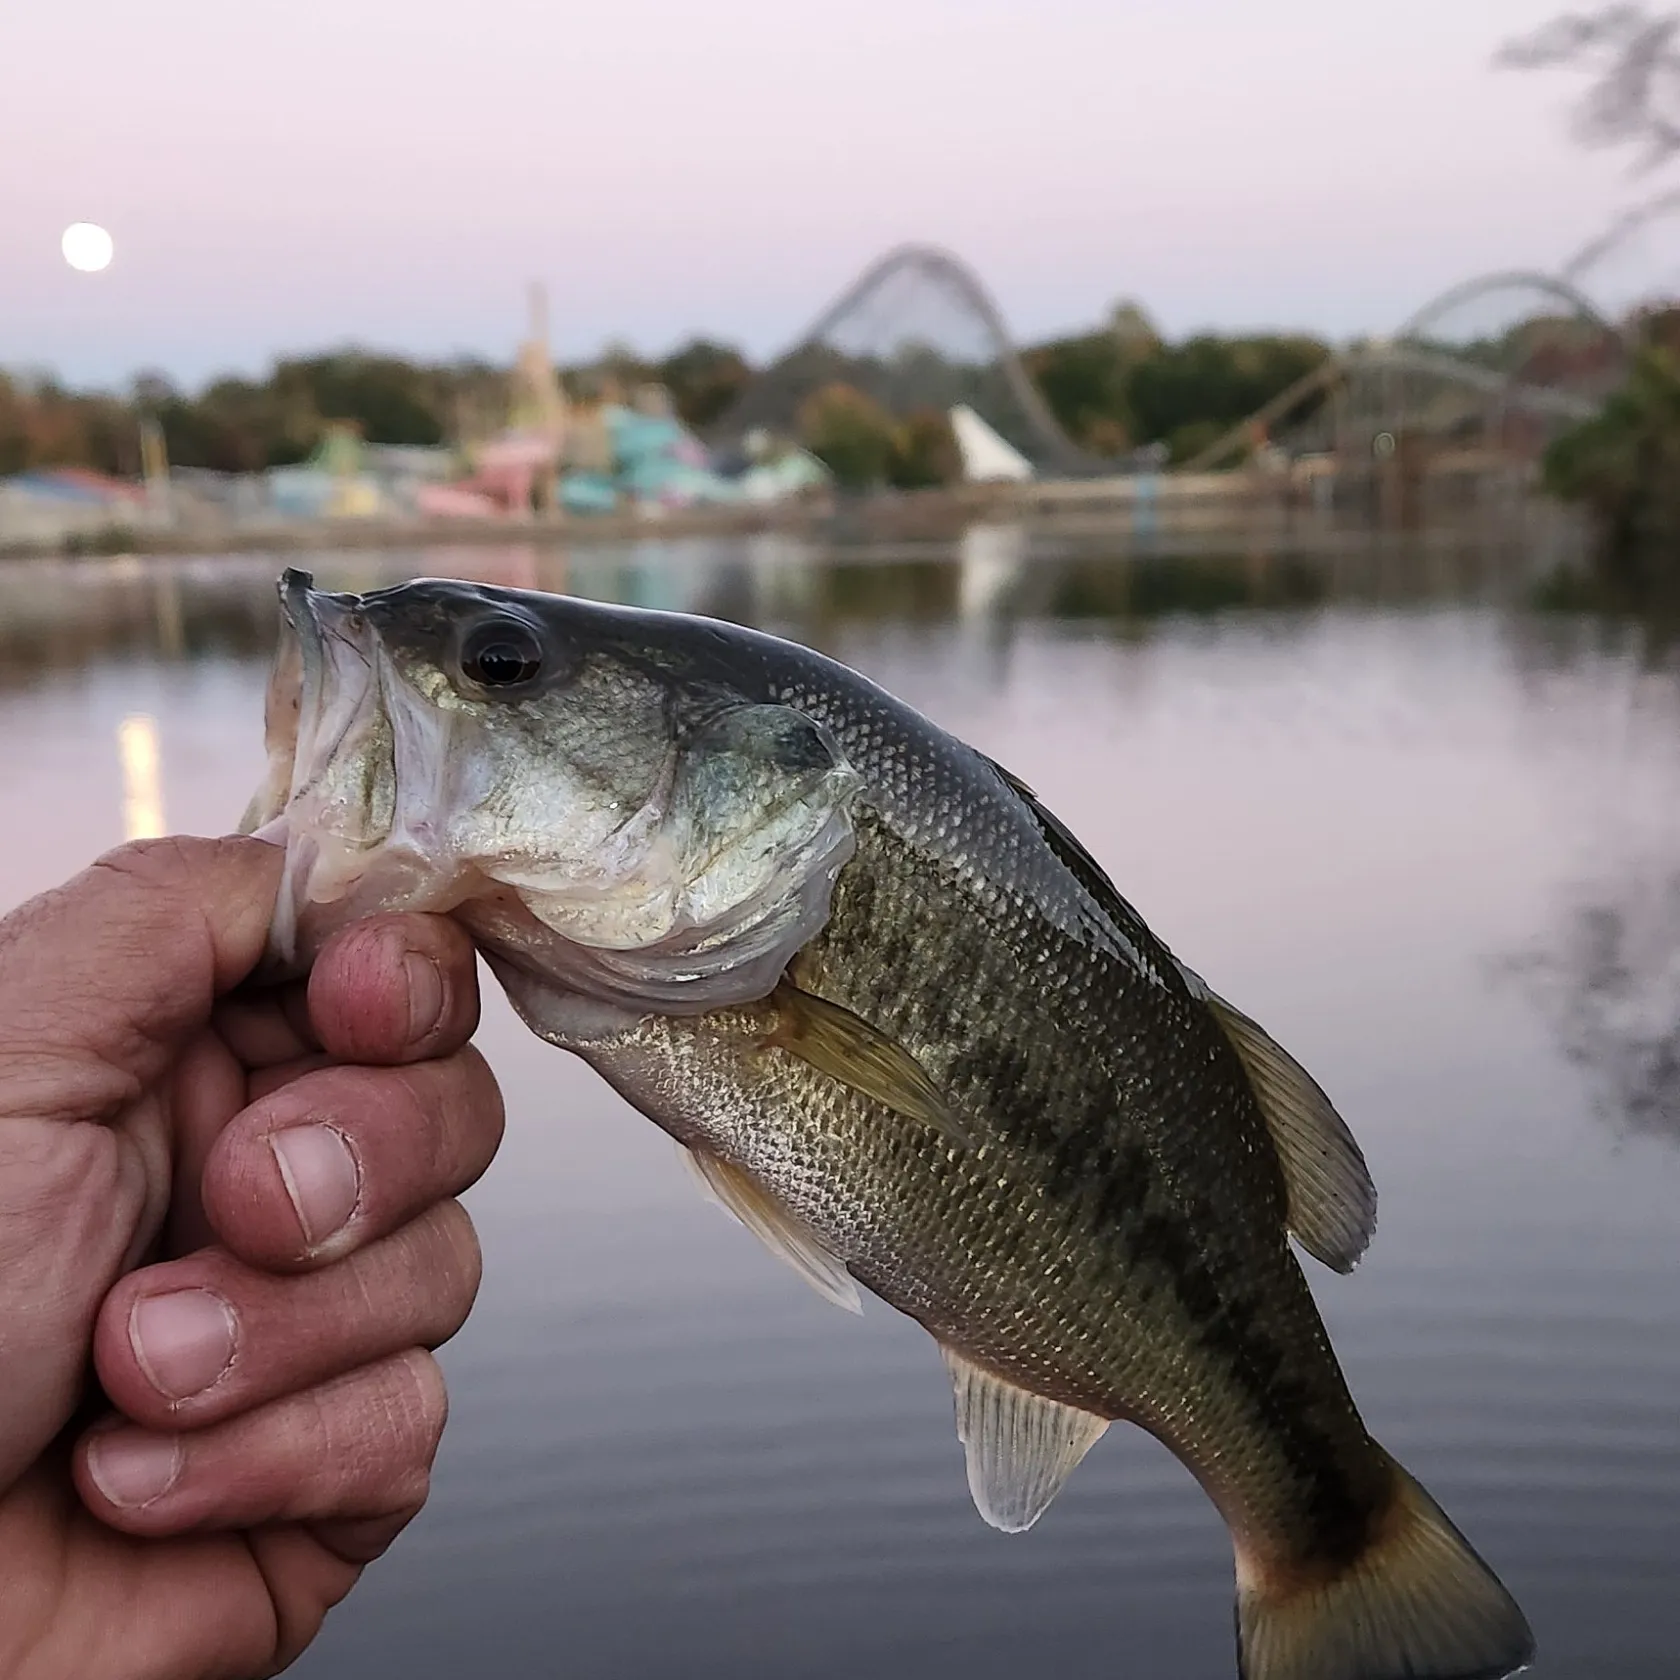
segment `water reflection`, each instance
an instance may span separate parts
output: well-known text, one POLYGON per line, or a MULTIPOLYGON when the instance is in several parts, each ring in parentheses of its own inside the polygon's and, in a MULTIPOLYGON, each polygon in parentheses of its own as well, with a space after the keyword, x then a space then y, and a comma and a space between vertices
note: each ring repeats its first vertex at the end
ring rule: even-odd
POLYGON ((124 840, 134 840, 158 837, 168 832, 161 791, 160 774, 160 755, 156 720, 148 714, 133 714, 124 718, 118 728, 118 746, 124 780, 124 840))
MULTIPOLYGON (((1175 948, 1301 1053, 1355 1125, 1382 1194, 1382 1229, 1355 1279, 1313 1279, 1371 1428, 1436 1492, 1533 1613, 1541 1679, 1669 1680, 1680 1538, 1680 1302, 1672 1281, 1680 1150, 1620 1150, 1609 1128, 1675 1135, 1680 965, 1680 674, 1639 615, 1532 606, 1551 558, 1523 541, 1143 554, 996 525, 962 542, 827 552, 796 539, 306 556, 324 585, 358 589, 429 571, 706 612, 765 625, 835 652, 1029 777, 1175 948), (1518 954, 1493 988, 1485 953, 1518 954)), ((827 1308, 694 1195, 664 1141, 576 1062, 530 1037, 492 994, 481 1040, 509 1095, 508 1143, 470 1200, 487 1256, 481 1307, 445 1355, 453 1411, 429 1512, 330 1625, 299 1680, 551 1675, 1011 1680, 1229 1676, 1230 1558, 1218 1519, 1181 1469, 1136 1432, 1112 1431, 1032 1535, 1003 1540, 969 1510, 939 1362, 918 1329, 880 1308, 857 1322, 827 1308)), ((275 558, 0 566, 0 755, 8 798, 0 906, 152 821, 212 832, 233 822, 260 770, 262 683, 276 628, 275 558)))
MULTIPOLYGON (((1528 551, 1507 541, 1370 541, 1352 548, 1308 553, 1277 546, 1242 552, 1140 553, 1118 565, 1104 540, 1034 536, 1018 525, 970 527, 957 544, 826 551, 800 538, 770 533, 744 539, 690 539, 554 549, 519 546, 318 554, 309 561, 331 587, 361 591, 427 571, 782 627, 814 645, 831 645, 849 624, 970 624, 993 625, 1005 639, 1022 620, 1104 621, 1135 637, 1161 618, 1256 609, 1285 611, 1345 602, 1407 604, 1506 597, 1533 573, 1528 551)), ((21 686, 52 670, 155 654, 166 661, 267 654, 278 622, 271 584, 286 559, 261 555, 230 558, 12 562, 0 568, 0 686, 21 686)))
POLYGON ((1664 868, 1626 870, 1586 891, 1570 905, 1551 944, 1511 959, 1507 966, 1545 1012, 1565 1056, 1588 1071, 1599 1113, 1621 1129, 1658 1135, 1680 1144, 1680 869, 1671 862, 1664 868))

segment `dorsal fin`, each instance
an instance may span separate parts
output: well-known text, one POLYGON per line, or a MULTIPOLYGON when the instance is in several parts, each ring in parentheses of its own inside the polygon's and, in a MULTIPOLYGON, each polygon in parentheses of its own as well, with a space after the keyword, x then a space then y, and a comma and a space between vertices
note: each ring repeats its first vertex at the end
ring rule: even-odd
POLYGON ((1040 1396, 993 1375, 941 1343, 941 1350, 953 1381, 958 1436, 965 1450, 969 1486, 977 1510, 987 1523, 1007 1533, 1029 1529, 1044 1512, 1087 1451, 1107 1428, 1108 1420, 1040 1396))
POLYGON ((1313 1078, 1253 1021, 1212 992, 1202 980, 1169 953, 1078 840, 1019 777, 990 759, 986 760, 1002 781, 1027 807, 1052 850, 1147 965, 1157 962, 1177 973, 1192 997, 1208 1008, 1239 1056, 1274 1142, 1287 1185, 1289 1229, 1308 1253, 1336 1271, 1351 1272, 1368 1245, 1375 1227, 1376 1195, 1365 1161, 1349 1129, 1313 1078))
POLYGON ((1272 1137, 1287 1185, 1288 1227, 1304 1249, 1326 1266, 1343 1273, 1352 1271, 1369 1244, 1375 1228, 1377 1196, 1364 1158, 1348 1127, 1313 1078, 1256 1023, 1209 989, 1200 978, 1180 964, 1186 983, 1209 1010, 1236 1051, 1272 1137))
POLYGON ((1102 868, 1065 824, 1039 800, 1035 792, 1019 777, 990 758, 984 760, 1025 807, 1052 852, 1085 891, 1097 913, 1108 923, 1108 930, 1146 976, 1158 984, 1168 984, 1177 964, 1135 908, 1123 897, 1102 868))
POLYGON ((841 1260, 810 1229, 785 1210, 750 1175, 703 1149, 685 1148, 681 1151, 710 1197, 723 1207, 826 1299, 852 1313, 862 1315, 862 1305, 858 1287, 841 1260))

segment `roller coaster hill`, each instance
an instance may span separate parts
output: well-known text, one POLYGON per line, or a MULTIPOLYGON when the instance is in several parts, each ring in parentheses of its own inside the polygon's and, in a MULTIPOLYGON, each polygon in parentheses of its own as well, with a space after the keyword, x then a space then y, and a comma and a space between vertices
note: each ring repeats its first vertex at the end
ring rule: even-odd
MULTIPOLYGON (((1627 373, 1633 329, 1616 325, 1570 280, 1536 271, 1489 274, 1455 287, 1421 307, 1391 335, 1338 349, 1197 452, 1171 464, 1170 478, 1271 476, 1316 504, 1410 519, 1468 498, 1485 500, 1490 484, 1519 494, 1536 480, 1539 460, 1553 438, 1596 414, 1627 373)), ((870 265, 745 391, 707 434, 713 450, 736 451, 763 434, 796 436, 808 403, 827 386, 846 385, 893 415, 966 406, 1025 458, 1036 479, 1086 487, 1156 471, 1164 464, 1161 446, 1104 456, 1075 441, 1040 390, 997 305, 972 269, 947 250, 907 244, 870 265)))

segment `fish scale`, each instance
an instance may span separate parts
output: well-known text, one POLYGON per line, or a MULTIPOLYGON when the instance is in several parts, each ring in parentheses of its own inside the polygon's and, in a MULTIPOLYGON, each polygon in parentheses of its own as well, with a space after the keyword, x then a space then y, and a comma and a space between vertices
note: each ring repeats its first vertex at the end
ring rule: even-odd
MULTIPOLYGON (((1247 1176, 1271 1195, 1231 1194, 1241 1225, 1204 1208, 1200 1225, 1226 1238, 1210 1253, 1173 1193, 1174 1166, 1213 1148, 1231 1154, 1211 1114, 1254 1102, 1223 1067, 1195 1068, 1178 1035, 1138 1033, 1140 1043, 1170 1047, 1162 1058, 1122 1057, 1134 1076, 1128 1093, 1081 1044, 1084 1021, 1122 1005, 1112 988, 1080 983, 1068 952, 1056 952, 1064 979, 1024 998, 1019 982, 1023 954, 1053 935, 974 922, 948 900, 962 880, 868 819, 859 822, 859 857, 841 879, 826 927, 794 962, 799 985, 887 1027, 947 1089, 961 1115, 978 1123, 981 1157, 965 1164, 933 1133, 919 1138, 879 1104, 856 1104, 840 1125, 822 1102, 829 1084, 792 1063, 797 1083, 756 1116, 768 1139, 800 1137, 823 1112, 800 1159, 822 1158, 828 1170, 779 1184, 767 1153, 751 1137, 703 1135, 710 1107, 700 1094, 684 1101, 704 1142, 757 1173, 840 1254, 869 1287, 964 1353, 1039 1393, 1097 1415, 1145 1420, 1200 1474, 1215 1476, 1214 1439, 1228 1444, 1241 1414, 1244 1475, 1217 1490, 1221 1503, 1239 1507, 1244 1528, 1290 1538, 1304 1556, 1362 1539, 1344 1513, 1377 1511, 1389 1492, 1386 1462, 1359 1425, 1284 1237, 1275 1160, 1251 1146, 1247 1176), (1221 1324, 1242 1325, 1269 1368, 1261 1374, 1208 1358, 1191 1383, 1155 1380, 1153 1351, 1187 1342, 1230 1351, 1221 1324), (953 1042, 949 975, 960 972, 977 1000, 960 1013, 968 1036, 953 1042), (1311 1421, 1280 1430, 1269 1398, 1287 1389, 1311 1421), (883 1242, 859 1241, 882 1205, 898 1210, 883 1242), (900 937, 883 903, 916 907, 913 930, 900 937), (1158 1171, 1149 1146, 1172 1140, 1158 1171), (854 905, 848 881, 870 880, 854 905), (1331 1537, 1315 1506, 1336 1514, 1331 1537), (937 945, 940 926, 958 931, 937 945)), ((746 1083, 762 1054, 744 1032, 734 1079, 746 1083)), ((1173 1000, 1134 977, 1134 999, 1173 1000)))

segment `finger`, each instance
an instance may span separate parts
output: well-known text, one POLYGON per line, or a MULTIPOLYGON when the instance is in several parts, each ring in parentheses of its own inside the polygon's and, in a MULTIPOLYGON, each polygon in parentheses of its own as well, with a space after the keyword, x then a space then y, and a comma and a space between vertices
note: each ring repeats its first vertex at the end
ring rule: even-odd
POLYGON ((0 920, 0 1276, 4 1279, 8 1321, 0 1333, 6 1389, 4 1440, 0 1440, 0 1486, 7 1485, 66 1423, 86 1364, 86 1339, 111 1281, 154 1240, 169 1199, 171 1144, 165 1108, 151 1089, 183 1045, 207 1021, 214 996, 247 973, 262 950, 283 859, 278 849, 252 840, 174 839, 135 844, 117 850, 61 888, 36 898, 0 920))
POLYGON ((181 1254, 213 1242, 215 1234, 200 1203, 200 1184, 205 1164, 226 1117, 310 1070, 339 1059, 379 1063, 403 1062, 451 1052, 463 1044, 477 1025, 476 958, 463 932, 439 916, 398 915, 371 919, 340 932, 325 948, 309 981, 235 993, 218 1006, 209 1040, 233 1066, 250 1069, 248 1089, 225 1101, 225 1079, 214 1084, 198 1075, 197 1064, 214 1056, 197 1057, 176 1079, 175 1193, 167 1252, 181 1254), (311 1019, 311 986, 327 1031, 321 1033, 311 1019))
POLYGON ((163 1256, 183 1255, 216 1243, 216 1233, 202 1205, 202 1182, 205 1165, 228 1121, 254 1101, 318 1068, 337 1065, 320 1052, 247 1074, 218 1034, 209 1030, 187 1048, 172 1077, 172 1109, 175 1116, 174 1171, 163 1256))
POLYGON ((162 1253, 185 1253, 214 1241, 214 1233, 203 1211, 200 1190, 203 1163, 228 1119, 242 1111, 248 1100, 246 1073, 217 1034, 207 1028, 188 1043, 171 1073, 169 1088, 169 1110, 173 1117, 172 1170, 162 1253))
POLYGON ((0 1405, 0 1489, 7 1489, 63 1428, 73 1409, 85 1372, 87 1342, 102 1299, 118 1272, 136 1230, 145 1225, 149 1171, 139 1152, 112 1128, 90 1124, 68 1125, 11 1121, 0 1125, 0 1279, 4 1283, 6 1315, 0 1334, 0 1369, 4 1383, 0 1405))
POLYGON ((95 1367, 109 1400, 133 1422, 156 1429, 197 1428, 234 1416, 413 1347, 436 1348, 458 1330, 470 1309, 481 1276, 480 1254, 470 1221, 458 1202, 441 1202, 400 1231, 321 1270, 288 1277, 251 1269, 222 1249, 210 1249, 137 1272, 122 1280, 106 1299, 94 1332, 95 1367))
POLYGON ((222 1130, 206 1161, 200 1190, 206 1216, 224 1246, 251 1265, 282 1270, 322 1265, 398 1229, 435 1202, 458 1194, 483 1174, 501 1139, 504 1115, 499 1091, 484 1059, 469 1047, 445 1059, 394 1068, 332 1066, 307 1073, 249 1106, 222 1130))
POLYGON ((255 1070, 289 1062, 321 1050, 308 1016, 307 981, 295 981, 269 987, 242 989, 225 998, 215 1011, 214 1026, 219 1035, 244 1066, 255 1070))
POLYGON ((210 840, 178 838, 133 843, 108 854, 65 886, 33 900, 0 922, 0 1118, 20 1114, 56 1120, 107 1120, 166 1068, 182 1039, 208 1020, 215 997, 238 983, 254 966, 264 945, 283 858, 279 848, 245 837, 210 840))
POLYGON ((322 951, 308 978, 309 1017, 316 1039, 327 1052, 347 1062, 386 1064, 450 1054, 466 1043, 477 1026, 479 1010, 476 959, 470 939, 458 925, 439 915, 403 914, 368 918, 340 932, 322 951))
POLYGON ((430 1354, 416 1348, 201 1431, 152 1432, 127 1423, 98 1427, 79 1441, 74 1458, 74 1478, 82 1500, 95 1516, 131 1535, 155 1537, 292 1522, 402 1525, 422 1506, 447 1407, 442 1375, 430 1354))

